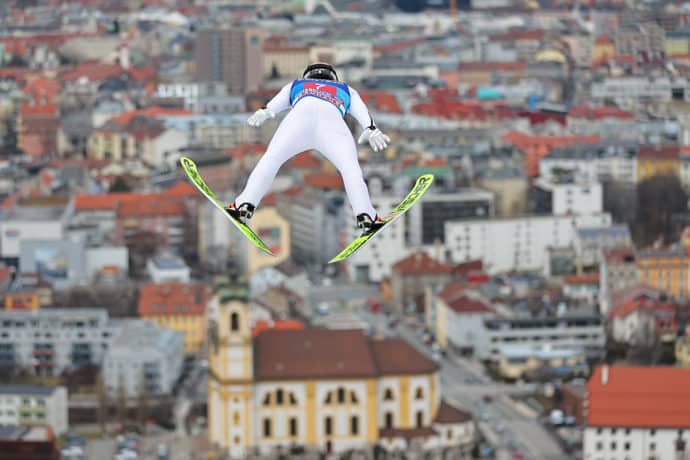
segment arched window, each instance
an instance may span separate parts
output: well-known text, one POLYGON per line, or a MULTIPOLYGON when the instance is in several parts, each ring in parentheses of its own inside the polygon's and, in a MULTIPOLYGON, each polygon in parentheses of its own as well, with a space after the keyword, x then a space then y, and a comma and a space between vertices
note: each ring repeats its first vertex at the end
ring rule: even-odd
POLYGON ((415 399, 418 400, 422 400, 424 397, 424 392, 422 387, 418 387, 415 393, 415 399))
POLYGON ((271 420, 268 418, 264 418, 263 423, 263 433, 264 437, 271 437, 271 420))
POLYGON ((290 436, 296 436, 298 435, 298 431, 297 418, 293 417, 292 416, 289 420, 289 432, 290 436))
POLYGON ((358 416, 352 416, 350 421, 351 423, 351 434, 354 435, 358 435, 359 433, 359 420, 358 416))
POLYGON ((386 412, 385 415, 385 419, 384 424, 385 428, 389 429, 393 428, 393 416, 392 412, 386 412))
POLYGON ((297 401, 295 396, 294 393, 290 392, 289 395, 289 401, 290 405, 297 405, 297 401))
POLYGON ((271 393, 267 393, 263 401, 263 405, 266 406, 270 405, 271 403, 271 393))
POLYGON ((276 404, 278 405, 282 405, 283 403, 283 391, 282 389, 278 389, 277 391, 276 389, 276 404))
POLYGON ((230 330, 234 332, 239 330, 239 315, 237 312, 233 312, 232 314, 231 312, 230 323, 230 330))
POLYGON ((324 431, 325 435, 329 436, 332 435, 332 417, 328 416, 324 418, 324 431))
POLYGON ((338 396, 338 403, 341 404, 345 402, 345 389, 341 387, 342 388, 338 388, 337 392, 338 396))
POLYGON ((386 401, 391 401, 394 399, 392 390, 389 388, 387 388, 384 393, 384 398, 382 398, 386 401))
POLYGON ((358 399, 355 392, 353 391, 351 391, 350 394, 350 399, 351 403, 356 404, 358 404, 358 399))
POLYGON ((416 424, 417 428, 422 428, 424 424, 424 415, 422 411, 417 411, 416 416, 416 424))
POLYGON ((326 398, 324 402, 324 404, 328 405, 331 404, 332 400, 332 392, 328 392, 326 398))

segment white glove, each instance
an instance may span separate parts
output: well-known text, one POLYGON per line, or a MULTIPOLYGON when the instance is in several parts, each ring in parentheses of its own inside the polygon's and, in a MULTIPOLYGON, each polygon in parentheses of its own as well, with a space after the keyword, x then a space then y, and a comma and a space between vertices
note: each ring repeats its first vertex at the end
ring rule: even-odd
POLYGON ((358 142, 360 144, 365 143, 363 142, 368 141, 372 149, 376 152, 385 149, 390 141, 389 137, 381 132, 378 128, 366 128, 359 137, 358 142))
POLYGON ((273 118, 276 116, 270 109, 261 109, 257 110, 254 114, 250 116, 247 122, 250 126, 257 127, 261 126, 266 120, 273 118))

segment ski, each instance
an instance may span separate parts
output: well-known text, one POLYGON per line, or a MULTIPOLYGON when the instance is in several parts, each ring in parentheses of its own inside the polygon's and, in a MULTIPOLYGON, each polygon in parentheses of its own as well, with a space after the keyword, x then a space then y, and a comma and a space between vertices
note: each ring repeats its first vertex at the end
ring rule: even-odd
POLYGON ((194 161, 187 157, 180 157, 180 163, 188 177, 201 193, 231 221, 237 229, 258 248, 264 252, 271 255, 275 255, 261 238, 255 234, 253 230, 248 226, 240 221, 234 218, 225 211, 223 202, 219 199, 217 195, 205 182, 200 174, 194 161))
POLYGON ((383 218, 384 224, 375 230, 370 232, 366 232, 356 238, 337 255, 330 260, 329 263, 341 261, 347 258, 363 247, 367 243, 376 235, 412 207, 423 195, 433 182, 434 178, 433 174, 424 174, 417 179, 412 189, 404 199, 387 215, 383 218))

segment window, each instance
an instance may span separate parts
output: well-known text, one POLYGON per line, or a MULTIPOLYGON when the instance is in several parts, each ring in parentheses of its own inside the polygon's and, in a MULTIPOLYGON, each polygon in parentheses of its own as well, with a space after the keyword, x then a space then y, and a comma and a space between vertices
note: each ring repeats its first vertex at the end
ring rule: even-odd
POLYGON ((611 428, 611 434, 614 435, 617 433, 617 429, 615 428, 611 428))
POLYGON ((326 405, 331 404, 332 400, 332 394, 333 393, 329 392, 326 397, 325 402, 326 405))
POLYGON ((263 433, 264 437, 270 437, 271 435, 271 420, 268 418, 264 418, 263 423, 263 433))
POLYGON ((231 331, 238 331, 239 329, 239 316, 237 312, 233 312, 231 315, 230 320, 230 327, 231 331))
POLYGON ((290 436, 297 436, 298 434, 297 420, 294 416, 289 419, 289 430, 290 436))
POLYGON ((448 429, 447 434, 447 438, 448 440, 452 440, 453 436, 453 431, 452 429, 448 429))
POLYGON ((626 428, 625 433, 626 435, 630 435, 631 431, 631 429, 630 428, 626 428))
POLYGON ((656 447, 656 443, 652 442, 654 443, 650 443, 649 448, 650 451, 655 451, 656 447))
POLYGON ((415 394, 415 398, 416 400, 420 400, 424 398, 424 394, 423 389, 422 387, 418 387, 415 394))
POLYGON ((345 392, 344 388, 338 388, 338 403, 342 403, 341 404, 345 402, 345 392))
POLYGON ((359 418, 356 416, 352 416, 350 421, 351 429, 351 434, 354 435, 358 435, 359 433, 359 418))
POLYGON ((264 399, 263 404, 265 406, 267 406, 271 404, 271 393, 267 393, 264 399))
POLYGON ((351 391, 350 393, 350 397, 351 403, 356 404, 358 404, 358 399, 354 391, 351 391))
POLYGON ((387 388, 384 393, 384 398, 382 398, 386 401, 391 401, 394 399, 392 390, 389 388, 387 388))
POLYGON ((598 451, 602 450, 603 446, 603 443, 601 442, 597 442, 596 445, 596 450, 598 451))
POLYGON ((654 436, 656 433, 656 429, 651 429, 650 432, 650 436, 654 436))
POLYGON ((282 389, 278 389, 276 392, 276 404, 278 405, 282 405, 283 403, 283 391, 282 389))
POLYGON ((235 425, 239 425, 240 421, 240 417, 239 412, 235 411, 233 415, 233 422, 235 425))
POLYGON ((417 411, 416 416, 416 424, 417 428, 419 428, 423 427, 424 423, 424 416, 422 411, 417 411))
POLYGON ((617 444, 614 440, 613 442, 611 442, 610 446, 611 450, 616 450, 617 448, 617 444))
POLYGON ((630 442, 625 442, 624 447, 625 450, 628 451, 630 450, 630 442))
POLYGON ((324 418, 324 431, 325 435, 329 436, 332 435, 332 417, 328 416, 324 418))
POLYGON ((290 392, 292 393, 289 393, 289 401, 290 405, 297 405, 297 402, 294 393, 290 392))
POLYGON ((386 412, 385 415, 385 428, 390 429, 393 427, 393 414, 390 412, 386 412))

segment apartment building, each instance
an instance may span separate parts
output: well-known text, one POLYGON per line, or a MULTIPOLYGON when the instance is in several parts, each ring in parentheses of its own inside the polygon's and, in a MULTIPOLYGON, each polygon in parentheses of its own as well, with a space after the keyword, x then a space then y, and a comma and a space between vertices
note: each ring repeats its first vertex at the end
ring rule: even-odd
POLYGON ((38 425, 49 425, 57 436, 66 432, 68 428, 68 396, 66 386, 54 386, 23 384, 15 385, 0 385, 0 425, 19 425, 23 426, 38 425))

